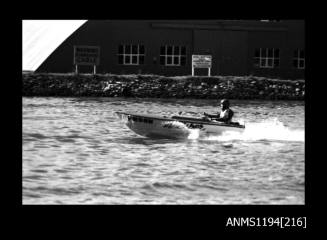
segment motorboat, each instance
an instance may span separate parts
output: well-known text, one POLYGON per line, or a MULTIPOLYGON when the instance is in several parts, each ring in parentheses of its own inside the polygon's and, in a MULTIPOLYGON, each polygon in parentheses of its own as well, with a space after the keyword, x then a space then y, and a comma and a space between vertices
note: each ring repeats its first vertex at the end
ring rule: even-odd
POLYGON ((126 126, 134 132, 139 135, 152 138, 183 138, 187 137, 190 133, 192 129, 197 129, 201 132, 208 134, 212 134, 219 135, 224 132, 231 131, 243 132, 246 126, 236 122, 228 123, 220 122, 215 120, 211 120, 207 118, 198 118, 191 116, 182 116, 178 115, 168 116, 162 116, 147 114, 124 112, 115 112, 120 119, 125 120, 126 126))

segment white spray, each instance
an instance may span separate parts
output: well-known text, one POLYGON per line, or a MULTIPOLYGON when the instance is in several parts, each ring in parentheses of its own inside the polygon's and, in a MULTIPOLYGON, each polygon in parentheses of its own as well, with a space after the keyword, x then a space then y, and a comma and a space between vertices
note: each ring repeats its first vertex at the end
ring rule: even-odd
POLYGON ((216 135, 202 136, 198 133, 193 133, 192 130, 188 139, 195 139, 200 138, 204 140, 215 141, 219 141, 242 140, 247 141, 266 140, 271 140, 294 141, 299 141, 304 142, 304 129, 292 129, 287 127, 281 122, 276 118, 274 119, 270 119, 265 121, 254 123, 246 123, 246 126, 244 132, 240 132, 228 131, 225 132, 221 135, 216 135))

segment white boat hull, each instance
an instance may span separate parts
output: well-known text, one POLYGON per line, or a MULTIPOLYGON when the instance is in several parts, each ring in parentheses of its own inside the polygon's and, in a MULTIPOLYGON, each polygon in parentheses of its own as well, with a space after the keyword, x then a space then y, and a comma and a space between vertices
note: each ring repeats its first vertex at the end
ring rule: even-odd
POLYGON ((243 132, 245 127, 241 125, 235 126, 230 125, 218 122, 210 122, 195 118, 188 118, 178 117, 174 118, 157 116, 153 115, 140 114, 128 113, 117 112, 117 115, 122 119, 126 119, 126 126, 139 135, 147 137, 164 138, 185 138, 191 133, 190 129, 199 129, 200 132, 207 134, 212 134, 219 135, 225 132, 232 131, 243 132))

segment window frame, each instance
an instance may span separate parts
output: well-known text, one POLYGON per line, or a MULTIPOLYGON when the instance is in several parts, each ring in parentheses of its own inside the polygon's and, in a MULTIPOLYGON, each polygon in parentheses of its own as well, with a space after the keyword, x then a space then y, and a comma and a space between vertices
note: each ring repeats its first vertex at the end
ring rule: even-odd
POLYGON ((280 64, 280 49, 278 48, 255 48, 254 51, 254 58, 253 56, 254 62, 254 66, 257 68, 267 68, 271 69, 275 68, 279 68, 280 64), (259 56, 256 56, 256 54, 259 49, 259 56), (276 60, 278 60, 278 65, 275 64, 276 60), (278 58, 276 55, 278 50, 278 58), (271 64, 268 63, 272 62, 271 63, 271 64), (268 54, 271 53, 273 54, 268 54), (258 64, 257 62, 258 60, 258 64))
POLYGON ((303 49, 299 49, 299 48, 295 50, 294 49, 293 56, 293 68, 300 69, 305 69, 305 50, 303 49), (302 59, 301 56, 301 51, 303 51, 303 55, 304 55, 302 59), (303 67, 300 67, 300 63, 303 62, 303 67), (294 66, 294 61, 296 61, 296 66, 294 66), (294 56, 295 55, 297 56, 294 56))
POLYGON ((118 45, 118 55, 117 53, 118 59, 118 64, 121 65, 142 65, 144 64, 145 56, 145 48, 143 44, 122 44, 118 45), (137 52, 135 53, 133 53, 133 47, 137 46, 137 52), (122 56, 123 60, 123 62, 121 63, 119 63, 119 57, 122 56), (140 48, 143 47, 144 51, 144 53, 140 54, 140 48), (130 47, 130 49, 129 53, 126 52, 126 47, 130 47), (143 56, 143 63, 140 63, 140 57, 143 56), (122 48, 123 52, 121 53, 119 52, 120 48, 120 46, 124 47, 122 48), (136 63, 134 62, 133 61, 133 57, 136 57, 136 63), (127 57, 129 57, 129 61, 125 61, 127 60, 127 57))
POLYGON ((159 60, 160 65, 165 66, 171 67, 181 66, 185 66, 186 64, 186 55, 187 57, 186 50, 186 46, 178 45, 169 45, 165 44, 160 46, 159 58, 160 62, 159 60), (170 46, 172 50, 171 54, 168 54, 168 49, 170 46), (184 58, 185 58, 185 60, 184 65, 180 64, 182 63, 181 59, 184 58), (185 54, 182 54, 182 48, 185 48, 185 54), (175 49, 178 48, 178 54, 175 54, 175 49), (164 58, 164 64, 161 63, 161 58, 164 58), (162 54, 162 46, 164 49, 164 54, 162 54), (168 59, 171 59, 171 63, 168 63, 168 59), (175 60, 177 59, 177 64, 175 64, 175 60))

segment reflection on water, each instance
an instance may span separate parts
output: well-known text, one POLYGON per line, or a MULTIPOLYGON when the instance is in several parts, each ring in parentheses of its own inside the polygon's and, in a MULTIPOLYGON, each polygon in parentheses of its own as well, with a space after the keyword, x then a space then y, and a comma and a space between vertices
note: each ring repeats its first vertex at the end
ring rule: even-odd
POLYGON ((130 131, 115 115, 115 111, 124 111, 165 115, 176 114, 181 111, 185 114, 200 116, 201 113, 217 111, 218 102, 213 100, 167 99, 81 98, 23 98, 23 204, 30 204, 304 204, 304 102, 232 101, 236 121, 240 120, 246 123, 246 131, 242 134, 225 134, 221 136, 199 136, 195 134, 193 138, 176 140, 143 138, 130 131))

